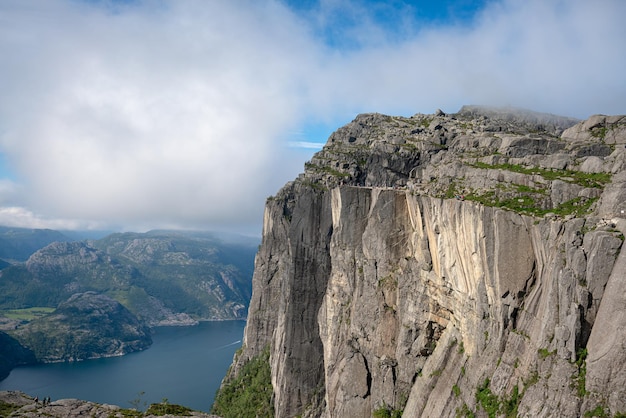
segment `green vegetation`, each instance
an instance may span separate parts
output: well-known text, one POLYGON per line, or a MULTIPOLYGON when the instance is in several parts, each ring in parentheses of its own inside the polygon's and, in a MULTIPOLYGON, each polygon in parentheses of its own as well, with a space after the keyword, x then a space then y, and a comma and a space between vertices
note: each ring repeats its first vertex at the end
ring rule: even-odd
POLYGON ((536 370, 534 371, 533 371, 527 380, 523 380, 525 388, 525 389, 535 384, 539 381, 539 374, 536 370))
POLYGON ((504 399, 501 406, 501 411, 506 417, 510 417, 512 418, 517 416, 518 408, 521 401, 521 394, 519 393, 519 389, 517 385, 515 385, 511 393, 508 398, 504 399))
POLYGON ((508 164, 508 163, 492 165, 480 162, 474 162, 471 166, 484 169, 499 169, 529 175, 539 175, 547 180, 560 180, 586 187, 601 188, 611 181, 611 174, 607 173, 587 173, 579 171, 552 169, 546 169, 534 167, 527 167, 520 165, 508 164))
POLYGON ((105 355, 118 354, 117 347, 121 346, 125 353, 147 348, 152 342, 148 328, 137 320, 133 314, 112 298, 93 292, 78 294, 64 302, 51 314, 36 319, 12 332, 13 337, 31 350, 39 361, 72 361, 93 358, 105 355))
POLYGON ((419 126, 426 128, 428 128, 434 119, 433 117, 424 117, 419 120, 419 126))
POLYGON ((465 402, 461 408, 457 408, 456 411, 455 417, 458 418, 475 418, 475 413, 469 409, 469 408, 465 402))
POLYGON ((404 409, 407 403, 408 399, 408 393, 404 392, 400 392, 397 396, 397 403, 396 407, 394 407, 385 403, 373 411, 372 416, 375 418, 399 418, 403 416, 404 409))
POLYGON ((595 417, 604 418, 609 418, 609 414, 608 414, 603 406, 599 405, 593 409, 593 410, 585 412, 584 415, 585 418, 595 417))
POLYGON ((2 310, 0 313, 4 316, 10 319, 22 321, 30 321, 52 313, 56 309, 52 307, 30 307, 32 308, 16 309, 2 310))
POLYGON ((134 399, 130 401, 129 402, 134 410, 138 410, 142 408, 140 407, 145 407, 147 403, 143 400, 143 396, 145 395, 145 391, 140 391, 135 399, 134 399))
POLYGON ((322 173, 341 178, 349 177, 351 175, 348 173, 342 172, 331 167, 325 166, 320 166, 310 162, 305 162, 305 169, 320 173, 322 173))
POLYGON ((0 401, 0 417, 8 417, 11 413, 20 408, 20 406, 4 402, 5 401, 0 401))
POLYGON ((539 358, 543 360, 552 355, 556 354, 556 350, 550 351, 548 349, 544 348, 539 348, 541 349, 538 349, 539 358))
POLYGON ((398 284, 397 277, 396 279, 393 275, 389 274, 389 275, 383 277, 378 280, 378 287, 381 288, 387 288, 393 290, 397 288, 398 284))
POLYGON ((119 416, 115 414, 120 414, 125 418, 141 418, 145 416, 146 415, 142 412, 135 409, 121 409, 109 415, 109 418, 114 418, 119 416))
POLYGON ((0 282, 0 308, 5 316, 22 321, 32 321, 46 315, 77 291, 93 291, 113 297, 141 319, 151 322, 158 322, 164 314, 154 303, 154 297, 169 310, 188 314, 195 319, 233 319, 233 305, 242 306, 238 312, 243 316, 251 293, 251 280, 258 241, 253 240, 230 244, 209 233, 154 231, 146 233, 133 233, 113 234, 101 239, 85 242, 55 243, 40 250, 28 269, 24 264, 15 264, 2 269, 3 278, 0 282))
POLYGON ((272 400, 273 392, 271 381, 271 372, 269 362, 269 346, 260 355, 249 360, 242 368, 237 377, 227 383, 217 392, 211 412, 225 418, 266 417, 274 417, 274 412, 272 400))
POLYGON ((497 196, 495 191, 491 190, 481 194, 471 193, 465 196, 466 200, 474 201, 482 204, 486 206, 495 207, 511 210, 519 213, 534 216, 543 216, 548 213, 552 213, 558 216, 566 216, 572 214, 576 216, 582 216, 588 214, 593 203, 597 202, 597 198, 587 198, 577 197, 561 204, 555 208, 547 209, 541 208, 535 200, 536 196, 526 195, 519 195, 512 197, 501 199, 497 196))
POLYGON ((167 399, 164 399, 161 403, 155 404, 151 404, 147 410, 146 415, 164 416, 169 414, 171 415, 188 416, 192 415, 193 410, 184 406, 173 404, 168 403, 167 399))
POLYGON ((528 340, 530 339, 530 337, 524 330, 520 330, 520 329, 515 328, 510 331, 512 332, 523 337, 528 340))
POLYGON ((458 385, 456 384, 454 384, 452 388, 452 391, 455 396, 455 397, 459 397, 461 393, 461 391, 458 385))
MULTIPOLYGON (((475 396, 477 407, 483 409, 490 418, 494 418, 497 416, 504 416, 508 418, 516 417, 518 413, 518 407, 527 388, 533 383, 525 382, 525 387, 521 394, 516 384, 509 395, 500 397, 494 394, 489 387, 490 381, 488 377, 477 389, 475 396)), ((463 409, 457 409, 457 417, 473 417, 476 415, 464 404, 463 409)))
POLYGON ((388 405, 384 405, 373 411, 373 418, 400 418, 403 414, 403 410, 399 409, 395 409, 388 405))
POLYGON ((398 408, 394 408, 390 405, 385 404, 380 407, 376 409, 372 413, 372 417, 377 418, 400 418, 404 412, 404 408, 409 397, 405 394, 400 396, 399 406, 398 408))
POLYGON ((497 413, 500 409, 500 401, 497 395, 493 394, 489 387, 490 381, 487 377, 482 385, 478 387, 477 391, 475 396, 477 405, 483 408, 484 410, 490 418, 495 418, 497 413))
POLYGON ((456 190, 457 188, 457 186, 455 182, 451 182, 448 186, 443 198, 450 199, 454 197, 458 194, 456 190))
MULTIPOLYGON (((301 183, 305 186, 309 187, 314 190, 318 192, 322 192, 330 190, 329 189, 329 188, 320 182, 308 180, 305 180, 301 183)), ((291 220, 291 214, 287 219, 291 220)))
POLYGON ((600 139, 604 139, 606 137, 607 129, 606 127, 596 127, 591 130, 590 133, 592 137, 600 139))
MULTIPOLYGON (((151 404, 149 408, 144 412, 137 409, 130 409, 124 408, 118 409, 108 415, 111 418, 119 417, 120 415, 125 418, 142 418, 148 416, 163 416, 167 415, 186 416, 192 416, 195 411, 184 406, 173 404, 169 404, 165 398, 162 403, 155 404, 151 404)), ((6 417, 11 416, 12 413, 20 409, 23 405, 8 403, 0 400, 0 417, 6 417)))
POLYGON ((578 396, 582 398, 587 394, 586 389, 586 358, 588 353, 586 348, 582 349, 579 349, 577 353, 575 364, 577 367, 577 372, 572 376, 573 380, 574 387, 578 396))

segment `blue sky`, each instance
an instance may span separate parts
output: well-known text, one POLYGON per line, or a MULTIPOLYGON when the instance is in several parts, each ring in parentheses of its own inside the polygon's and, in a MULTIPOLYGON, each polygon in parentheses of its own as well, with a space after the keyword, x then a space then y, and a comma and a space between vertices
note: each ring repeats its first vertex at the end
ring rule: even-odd
POLYGON ((598 113, 626 114, 626 24, 626 2, 619 0, 452 0, 426 1, 290 0, 1 0, 0 5, 0 155, 0 225, 70 229, 143 230, 154 228, 227 229, 259 233, 265 199, 303 170, 303 165, 332 132, 364 111, 409 116, 416 113, 455 112, 464 104, 505 105, 582 118, 598 113))

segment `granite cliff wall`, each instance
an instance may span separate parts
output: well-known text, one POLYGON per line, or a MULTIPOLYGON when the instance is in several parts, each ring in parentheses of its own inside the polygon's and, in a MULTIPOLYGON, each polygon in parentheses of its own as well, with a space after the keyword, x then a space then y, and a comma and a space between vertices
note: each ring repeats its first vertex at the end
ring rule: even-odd
POLYGON ((376 411, 404 411, 404 416, 581 416, 589 410, 613 415, 626 410, 626 253, 622 251, 626 226, 626 118, 597 116, 583 122, 530 112, 466 107, 456 114, 416 115, 408 119, 375 114, 361 115, 331 136, 325 148, 306 165, 306 172, 267 201, 262 244, 256 259, 252 297, 242 353, 236 359, 225 381, 233 379, 245 363, 269 347, 276 416, 368 417, 376 411))

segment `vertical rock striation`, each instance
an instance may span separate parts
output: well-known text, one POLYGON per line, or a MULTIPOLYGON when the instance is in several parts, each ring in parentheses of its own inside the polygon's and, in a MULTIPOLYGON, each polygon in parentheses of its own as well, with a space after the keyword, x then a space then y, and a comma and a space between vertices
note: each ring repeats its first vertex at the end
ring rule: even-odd
POLYGON ((626 412, 626 254, 622 251, 626 226, 626 117, 594 117, 584 122, 531 112, 465 107, 457 114, 416 115, 408 119, 375 114, 361 115, 331 136, 327 144, 306 166, 306 171, 267 201, 262 242, 257 258, 243 352, 237 357, 225 381, 237 375, 243 364, 269 347, 276 416, 367 417, 380 410, 404 410, 404 416, 428 417, 481 415, 578 416, 593 410, 611 414, 626 412))

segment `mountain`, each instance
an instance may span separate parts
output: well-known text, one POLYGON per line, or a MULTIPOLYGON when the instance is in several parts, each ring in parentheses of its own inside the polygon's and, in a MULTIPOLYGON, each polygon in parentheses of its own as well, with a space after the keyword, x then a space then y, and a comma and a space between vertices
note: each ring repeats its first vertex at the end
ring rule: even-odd
POLYGON ((251 278, 254 254, 258 246, 252 241, 233 244, 221 241, 208 234, 156 231, 147 233, 135 233, 113 234, 99 240, 76 242, 55 242, 36 252, 24 263, 11 266, 0 271, 0 309, 19 309, 35 307, 56 307, 74 294, 92 291, 105 294, 120 302, 149 326, 181 324, 191 324, 198 320, 244 319, 251 293, 251 278))
POLYGON ((35 252, 23 263, 15 263, 0 270, 0 329, 7 333, 0 336, 9 342, 0 345, 0 375, 15 366, 23 363, 75 360, 123 354, 148 347, 151 342, 148 327, 171 325, 192 325, 201 320, 245 319, 251 294, 251 282, 254 256, 258 246, 256 238, 224 237, 202 232, 152 231, 147 233, 133 233, 113 234, 101 239, 76 242, 54 242, 35 252))
POLYGON ((72 361, 103 357, 117 356, 144 349, 150 346, 152 342, 149 329, 143 324, 127 309, 110 297, 94 292, 76 293, 58 306, 54 313, 34 320, 17 330, 13 335, 23 344, 31 349, 38 361, 49 362, 72 361))
POLYGON ((20 344, 16 339, 1 331, 0 332, 0 380, 1 380, 7 377, 13 368, 19 365, 34 363, 36 360, 34 353, 20 344))
POLYGON ((71 241, 72 239, 61 232, 47 229, 38 229, 16 228, 0 226, 0 261, 2 261, 1 269, 7 266, 6 260, 24 261, 36 251, 56 241, 71 241))
POLYGON ((228 418, 243 407, 278 417, 387 417, 560 416, 623 416, 626 412, 626 327, 626 253, 623 248, 626 219, 626 116, 594 116, 584 121, 516 109, 494 109, 468 105, 455 114, 414 115, 408 118, 365 113, 331 135, 326 145, 305 166, 305 172, 267 200, 262 241, 255 263, 253 291, 242 350, 237 354, 216 398, 213 412, 228 418))

